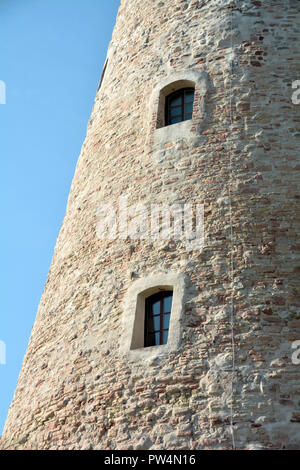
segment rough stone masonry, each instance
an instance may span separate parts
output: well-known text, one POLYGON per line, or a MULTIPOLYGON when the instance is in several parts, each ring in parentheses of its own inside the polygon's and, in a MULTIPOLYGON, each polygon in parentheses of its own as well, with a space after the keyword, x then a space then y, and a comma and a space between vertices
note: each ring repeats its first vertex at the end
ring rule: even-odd
POLYGON ((292 362, 292 343, 300 339, 299 244, 299 107, 292 102, 292 83, 300 78, 299 63, 300 2, 296 0, 122 0, 104 70, 70 192, 66 213, 57 242, 52 263, 0 444, 2 449, 295 449, 300 448, 300 366, 292 362), (201 250, 187 251, 183 240, 117 238, 112 240, 97 237, 97 208, 104 203, 117 205, 119 197, 127 195, 129 205, 141 203, 149 207, 154 203, 205 204, 205 244, 201 250), (125 347, 132 332, 126 330, 126 295, 153 277, 176 276, 183 285, 178 324, 180 339, 177 347, 130 351, 125 347), (193 120, 164 127, 161 104, 163 91, 177 84, 195 83, 193 120))

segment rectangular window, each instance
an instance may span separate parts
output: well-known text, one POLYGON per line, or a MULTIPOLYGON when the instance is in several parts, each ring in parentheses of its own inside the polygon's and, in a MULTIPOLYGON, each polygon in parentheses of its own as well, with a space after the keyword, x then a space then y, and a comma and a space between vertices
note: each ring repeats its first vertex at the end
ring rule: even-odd
POLYGON ((166 97, 166 107, 165 111, 166 125, 174 124, 180 122, 192 119, 194 96, 195 90, 191 88, 187 88, 185 89, 181 89, 177 91, 172 93, 166 97))
POLYGON ((145 347, 167 344, 170 321, 170 317, 172 305, 173 291, 162 291, 145 299, 145 341, 144 343, 145 347))

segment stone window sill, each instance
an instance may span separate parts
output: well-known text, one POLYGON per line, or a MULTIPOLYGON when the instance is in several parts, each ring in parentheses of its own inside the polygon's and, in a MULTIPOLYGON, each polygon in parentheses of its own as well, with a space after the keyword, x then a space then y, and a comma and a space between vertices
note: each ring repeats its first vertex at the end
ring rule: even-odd
POLYGON ((160 144, 164 144, 170 142, 174 142, 179 139, 181 139, 190 135, 193 124, 193 120, 188 120, 160 128, 156 129, 154 133, 154 145, 160 144))

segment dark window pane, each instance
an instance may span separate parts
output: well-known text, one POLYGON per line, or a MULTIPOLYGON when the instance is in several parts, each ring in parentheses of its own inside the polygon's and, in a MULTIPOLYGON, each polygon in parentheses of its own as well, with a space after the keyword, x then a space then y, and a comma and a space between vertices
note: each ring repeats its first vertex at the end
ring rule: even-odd
POLYGON ((163 331, 163 344, 167 344, 168 338, 168 331, 163 331))
POLYGON ((148 331, 150 332, 154 332, 158 330, 160 330, 160 316, 161 315, 157 316, 152 317, 152 316, 148 318, 148 331))
POLYGON ((155 338, 154 334, 148 334, 147 339, 146 347, 147 346, 155 346, 155 338))
POLYGON ((183 105, 182 102, 180 105, 171 103, 169 104, 169 108, 176 108, 181 109, 183 105))
POLYGON ((154 327, 153 329, 152 327, 152 331, 155 331, 160 330, 160 315, 158 316, 153 317, 153 319, 152 323, 154 327))
POLYGON ((181 122, 182 118, 182 114, 178 115, 170 116, 170 120, 175 121, 173 120, 180 119, 181 122))
POLYGON ((182 121, 182 120, 181 116, 177 116, 179 117, 171 118, 170 119, 170 124, 174 124, 182 121))
POLYGON ((169 296, 164 298, 163 301, 163 305, 164 313, 168 313, 171 312, 172 301, 172 297, 170 294, 169 296))
POLYGON ((158 333, 155 333, 155 345, 160 345, 160 332, 156 332, 158 333))
POLYGON ((185 92, 185 102, 189 102, 190 103, 194 101, 194 91, 188 91, 190 92, 185 92))
POLYGON ((181 109, 182 111, 182 106, 180 105, 181 106, 176 106, 170 105, 170 109, 177 109, 179 113, 180 111, 181 109))
POLYGON ((160 314, 160 300, 159 300, 153 304, 152 307, 152 313, 153 315, 160 314))
POLYGON ((148 339, 147 346, 155 346, 160 345, 160 334, 159 332, 157 333, 152 333, 148 334, 148 339))
POLYGON ((153 318, 155 318, 151 316, 151 317, 148 318, 148 323, 147 328, 148 332, 153 332, 154 330, 154 322, 153 318))
POLYGON ((182 107, 173 107, 175 108, 170 108, 170 116, 174 117, 177 116, 181 116, 182 114, 182 107))
POLYGON ((191 120, 192 118, 192 114, 186 114, 185 116, 185 120, 191 120))
POLYGON ((171 98, 169 101, 169 105, 172 106, 177 106, 182 104, 182 96, 178 96, 178 97, 171 98))
POLYGON ((190 104, 186 104, 185 107, 185 114, 192 113, 193 111, 193 103, 188 103, 190 104))
POLYGON ((170 314, 166 314, 164 315, 163 324, 163 328, 165 329, 169 329, 170 318, 170 314))

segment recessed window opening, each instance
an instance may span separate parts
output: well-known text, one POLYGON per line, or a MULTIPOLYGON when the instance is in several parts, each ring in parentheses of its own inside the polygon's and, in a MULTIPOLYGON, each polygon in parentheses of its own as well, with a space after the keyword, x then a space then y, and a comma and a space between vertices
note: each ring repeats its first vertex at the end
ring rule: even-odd
POLYGON ((161 291, 145 299, 145 335, 144 346, 147 347, 167 344, 168 338, 172 305, 173 293, 172 291, 161 291))
POLYGON ((188 281, 186 277, 183 273, 169 272, 170 273, 163 272, 140 278, 132 282, 124 298, 122 319, 123 331, 123 341, 120 342, 120 355, 126 355, 136 361, 151 357, 157 357, 168 352, 177 350, 180 344, 182 333, 182 319, 184 311, 185 294, 185 286, 188 281))
POLYGON ((165 118, 165 122, 167 126, 173 124, 184 121, 192 119, 194 98, 195 91, 194 88, 183 88, 172 93, 166 97, 165 118))

